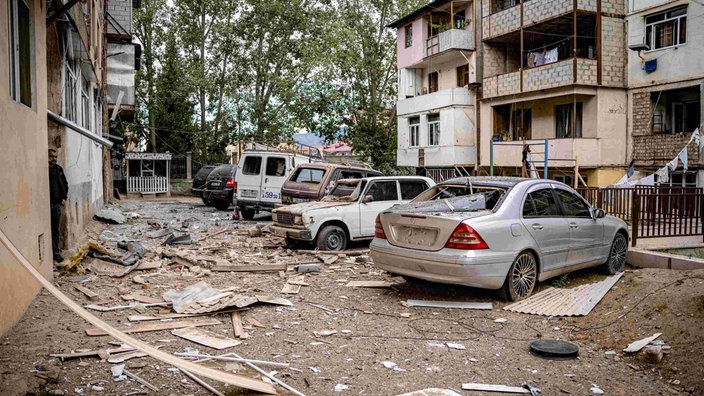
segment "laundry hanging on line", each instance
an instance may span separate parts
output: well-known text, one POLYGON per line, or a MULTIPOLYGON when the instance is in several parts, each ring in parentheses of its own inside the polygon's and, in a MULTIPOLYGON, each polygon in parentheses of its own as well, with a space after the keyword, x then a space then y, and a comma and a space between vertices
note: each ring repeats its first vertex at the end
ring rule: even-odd
POLYGON ((533 67, 556 62, 558 61, 558 46, 548 50, 540 51, 532 51, 527 54, 527 67, 533 67))

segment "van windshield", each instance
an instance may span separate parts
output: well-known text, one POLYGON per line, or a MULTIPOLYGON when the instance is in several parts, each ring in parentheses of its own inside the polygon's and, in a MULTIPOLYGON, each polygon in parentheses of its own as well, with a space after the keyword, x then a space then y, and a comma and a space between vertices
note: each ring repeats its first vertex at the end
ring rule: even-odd
POLYGON ((308 168, 298 168, 294 173, 290 181, 301 183, 308 183, 319 184, 323 180, 326 170, 322 169, 308 168))

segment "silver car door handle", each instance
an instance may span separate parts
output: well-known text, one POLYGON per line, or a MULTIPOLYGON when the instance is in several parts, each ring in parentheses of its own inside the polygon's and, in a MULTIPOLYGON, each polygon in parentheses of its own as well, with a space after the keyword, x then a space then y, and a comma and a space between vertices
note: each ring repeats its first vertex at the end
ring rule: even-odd
POLYGON ((570 228, 579 228, 579 225, 576 223, 571 223, 569 224, 570 228))
POLYGON ((542 230, 543 228, 543 226, 539 224, 533 224, 532 227, 534 230, 542 230))

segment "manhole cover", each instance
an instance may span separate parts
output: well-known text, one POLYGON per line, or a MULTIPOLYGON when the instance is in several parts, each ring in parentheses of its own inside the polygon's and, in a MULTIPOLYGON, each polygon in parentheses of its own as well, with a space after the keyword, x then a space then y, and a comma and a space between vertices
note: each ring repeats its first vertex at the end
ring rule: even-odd
POLYGON ((577 357, 579 350, 578 346, 568 342, 556 340, 538 340, 530 343, 530 351, 533 353, 543 357, 554 359, 569 359, 577 357))

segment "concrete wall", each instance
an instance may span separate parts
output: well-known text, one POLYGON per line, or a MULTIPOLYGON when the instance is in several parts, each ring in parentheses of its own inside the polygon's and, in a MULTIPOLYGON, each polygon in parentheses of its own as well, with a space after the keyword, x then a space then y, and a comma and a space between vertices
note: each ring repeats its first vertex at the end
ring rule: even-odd
POLYGON ((397 68, 399 69, 406 68, 421 61, 423 57, 423 48, 426 44, 427 34, 423 18, 419 18, 412 22, 413 36, 412 46, 405 48, 405 25, 398 28, 397 31, 397 68))
POLYGON ((126 33, 131 35, 132 31, 132 0, 109 0, 107 3, 108 13, 113 17, 115 21, 122 29, 117 30, 108 22, 107 34, 116 34, 121 35, 126 33))
MULTIPOLYGON (((29 108, 12 100, 8 94, 8 42, 6 33, 8 28, 7 1, 0 2, 0 30, 3 34, 0 43, 0 119, 2 123, 0 130, 0 167, 2 171, 2 188, 0 192, 0 228, 28 260, 48 278, 52 278, 52 265, 47 153, 46 78, 47 73, 45 33, 45 8, 40 0, 28 1, 33 21, 33 41, 34 45, 33 64, 33 107, 29 108)), ((0 247, 0 288, 2 295, 0 302, 0 335, 8 330, 20 317, 39 290, 39 285, 4 248, 0 247)))

